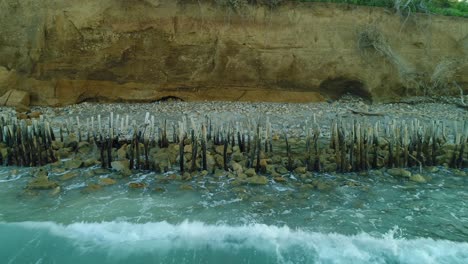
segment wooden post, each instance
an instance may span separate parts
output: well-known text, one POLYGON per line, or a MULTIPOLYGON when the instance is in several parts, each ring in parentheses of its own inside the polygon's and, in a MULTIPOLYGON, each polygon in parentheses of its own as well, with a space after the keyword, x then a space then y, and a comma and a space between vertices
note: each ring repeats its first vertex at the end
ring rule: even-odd
POLYGON ((228 146, 228 142, 226 142, 228 141, 224 142, 223 155, 223 167, 225 171, 228 171, 228 167, 227 163, 228 161, 227 154, 228 146))
POLYGON ((184 124, 181 122, 179 122, 179 167, 181 174, 181 176, 184 172, 184 138, 184 124))
POLYGON ((206 129, 205 124, 202 124, 202 143, 201 141, 202 147, 202 166, 203 170, 207 170, 207 147, 206 143, 207 139, 207 133, 206 129))

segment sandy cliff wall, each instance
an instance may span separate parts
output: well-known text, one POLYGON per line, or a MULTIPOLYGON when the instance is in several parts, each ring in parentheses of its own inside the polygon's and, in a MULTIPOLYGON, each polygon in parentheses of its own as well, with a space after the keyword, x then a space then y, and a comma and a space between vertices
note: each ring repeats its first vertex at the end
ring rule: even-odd
POLYGON ((2 0, 0 4, 0 94, 12 88, 30 91, 32 104, 61 105, 89 100, 112 101, 150 101, 172 96, 188 100, 254 100, 303 102, 322 100, 328 97, 335 98, 348 91, 375 100, 391 99, 415 92, 416 88, 442 80, 453 80, 464 89, 468 89, 468 20, 463 18, 414 16, 406 20, 385 9, 340 5, 287 3, 273 10, 259 6, 248 6, 236 12, 207 1, 139 0, 79 0, 2 0))

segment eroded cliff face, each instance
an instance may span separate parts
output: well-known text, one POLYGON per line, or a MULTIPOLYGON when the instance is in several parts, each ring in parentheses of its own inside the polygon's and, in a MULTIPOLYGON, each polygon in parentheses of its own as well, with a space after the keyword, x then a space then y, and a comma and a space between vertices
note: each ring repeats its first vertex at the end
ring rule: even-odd
POLYGON ((468 89, 468 20, 463 18, 414 16, 406 20, 383 9, 340 5, 289 3, 274 9, 260 6, 248 6, 238 13, 207 1, 144 0, 83 0, 79 1, 61 0, 2 0, 0 6, 0 94, 14 88, 31 92, 31 104, 62 105, 85 101, 151 101, 169 97, 176 97, 186 100, 223 100, 307 102, 335 98, 348 92, 374 100, 394 99, 421 90, 421 84, 428 85, 438 81, 455 82, 464 89, 468 89))

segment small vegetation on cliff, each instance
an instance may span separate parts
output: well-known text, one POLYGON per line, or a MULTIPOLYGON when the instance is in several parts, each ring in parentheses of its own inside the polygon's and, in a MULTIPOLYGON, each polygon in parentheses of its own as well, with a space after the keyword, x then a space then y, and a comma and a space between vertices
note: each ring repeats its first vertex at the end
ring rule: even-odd
POLYGON ((468 61, 464 58, 447 57, 438 62, 433 69, 423 71, 418 70, 404 59, 401 55, 394 51, 385 37, 379 29, 374 25, 369 25, 358 29, 357 44, 362 56, 367 59, 376 58, 373 56, 381 56, 393 65, 398 72, 399 77, 404 87, 406 87, 406 96, 411 95, 436 96, 460 93, 461 99, 461 103, 465 106, 463 91, 460 85, 454 80, 456 75, 459 74, 461 69, 468 61))
POLYGON ((437 14, 451 16, 468 17, 468 0, 299 0, 302 2, 320 2, 343 3, 349 4, 369 6, 384 7, 394 9, 398 13, 407 15, 411 13, 420 12, 418 13, 437 14))
MULTIPOLYGON (((318 2, 341 3, 347 4, 368 6, 383 7, 393 9, 397 13, 407 15, 415 13, 437 14, 442 15, 464 17, 468 17, 468 0, 294 0, 292 1, 305 2, 318 2)), ((219 5, 238 12, 248 5, 265 5, 274 8, 285 2, 291 2, 286 0, 214 0, 219 5)))

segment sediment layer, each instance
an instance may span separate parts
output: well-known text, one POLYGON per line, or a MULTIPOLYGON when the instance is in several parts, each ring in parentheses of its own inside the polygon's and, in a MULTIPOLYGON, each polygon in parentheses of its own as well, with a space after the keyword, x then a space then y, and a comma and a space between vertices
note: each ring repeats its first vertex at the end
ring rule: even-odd
POLYGON ((312 3, 287 3, 273 9, 259 5, 250 5, 241 10, 232 10, 209 1, 142 0, 138 1, 105 0, 101 1, 72 1, 68 0, 22 1, 4 0, 0 5, 0 94, 15 89, 30 92, 32 105, 65 105, 86 101, 115 102, 147 102, 168 99, 179 99, 187 101, 221 100, 240 101, 311 102, 338 98, 347 92, 375 101, 401 98, 407 94, 419 94, 438 92, 459 94, 458 86, 466 92, 468 80, 468 30, 467 19, 413 14, 408 18, 395 15, 394 11, 378 8, 312 3))

